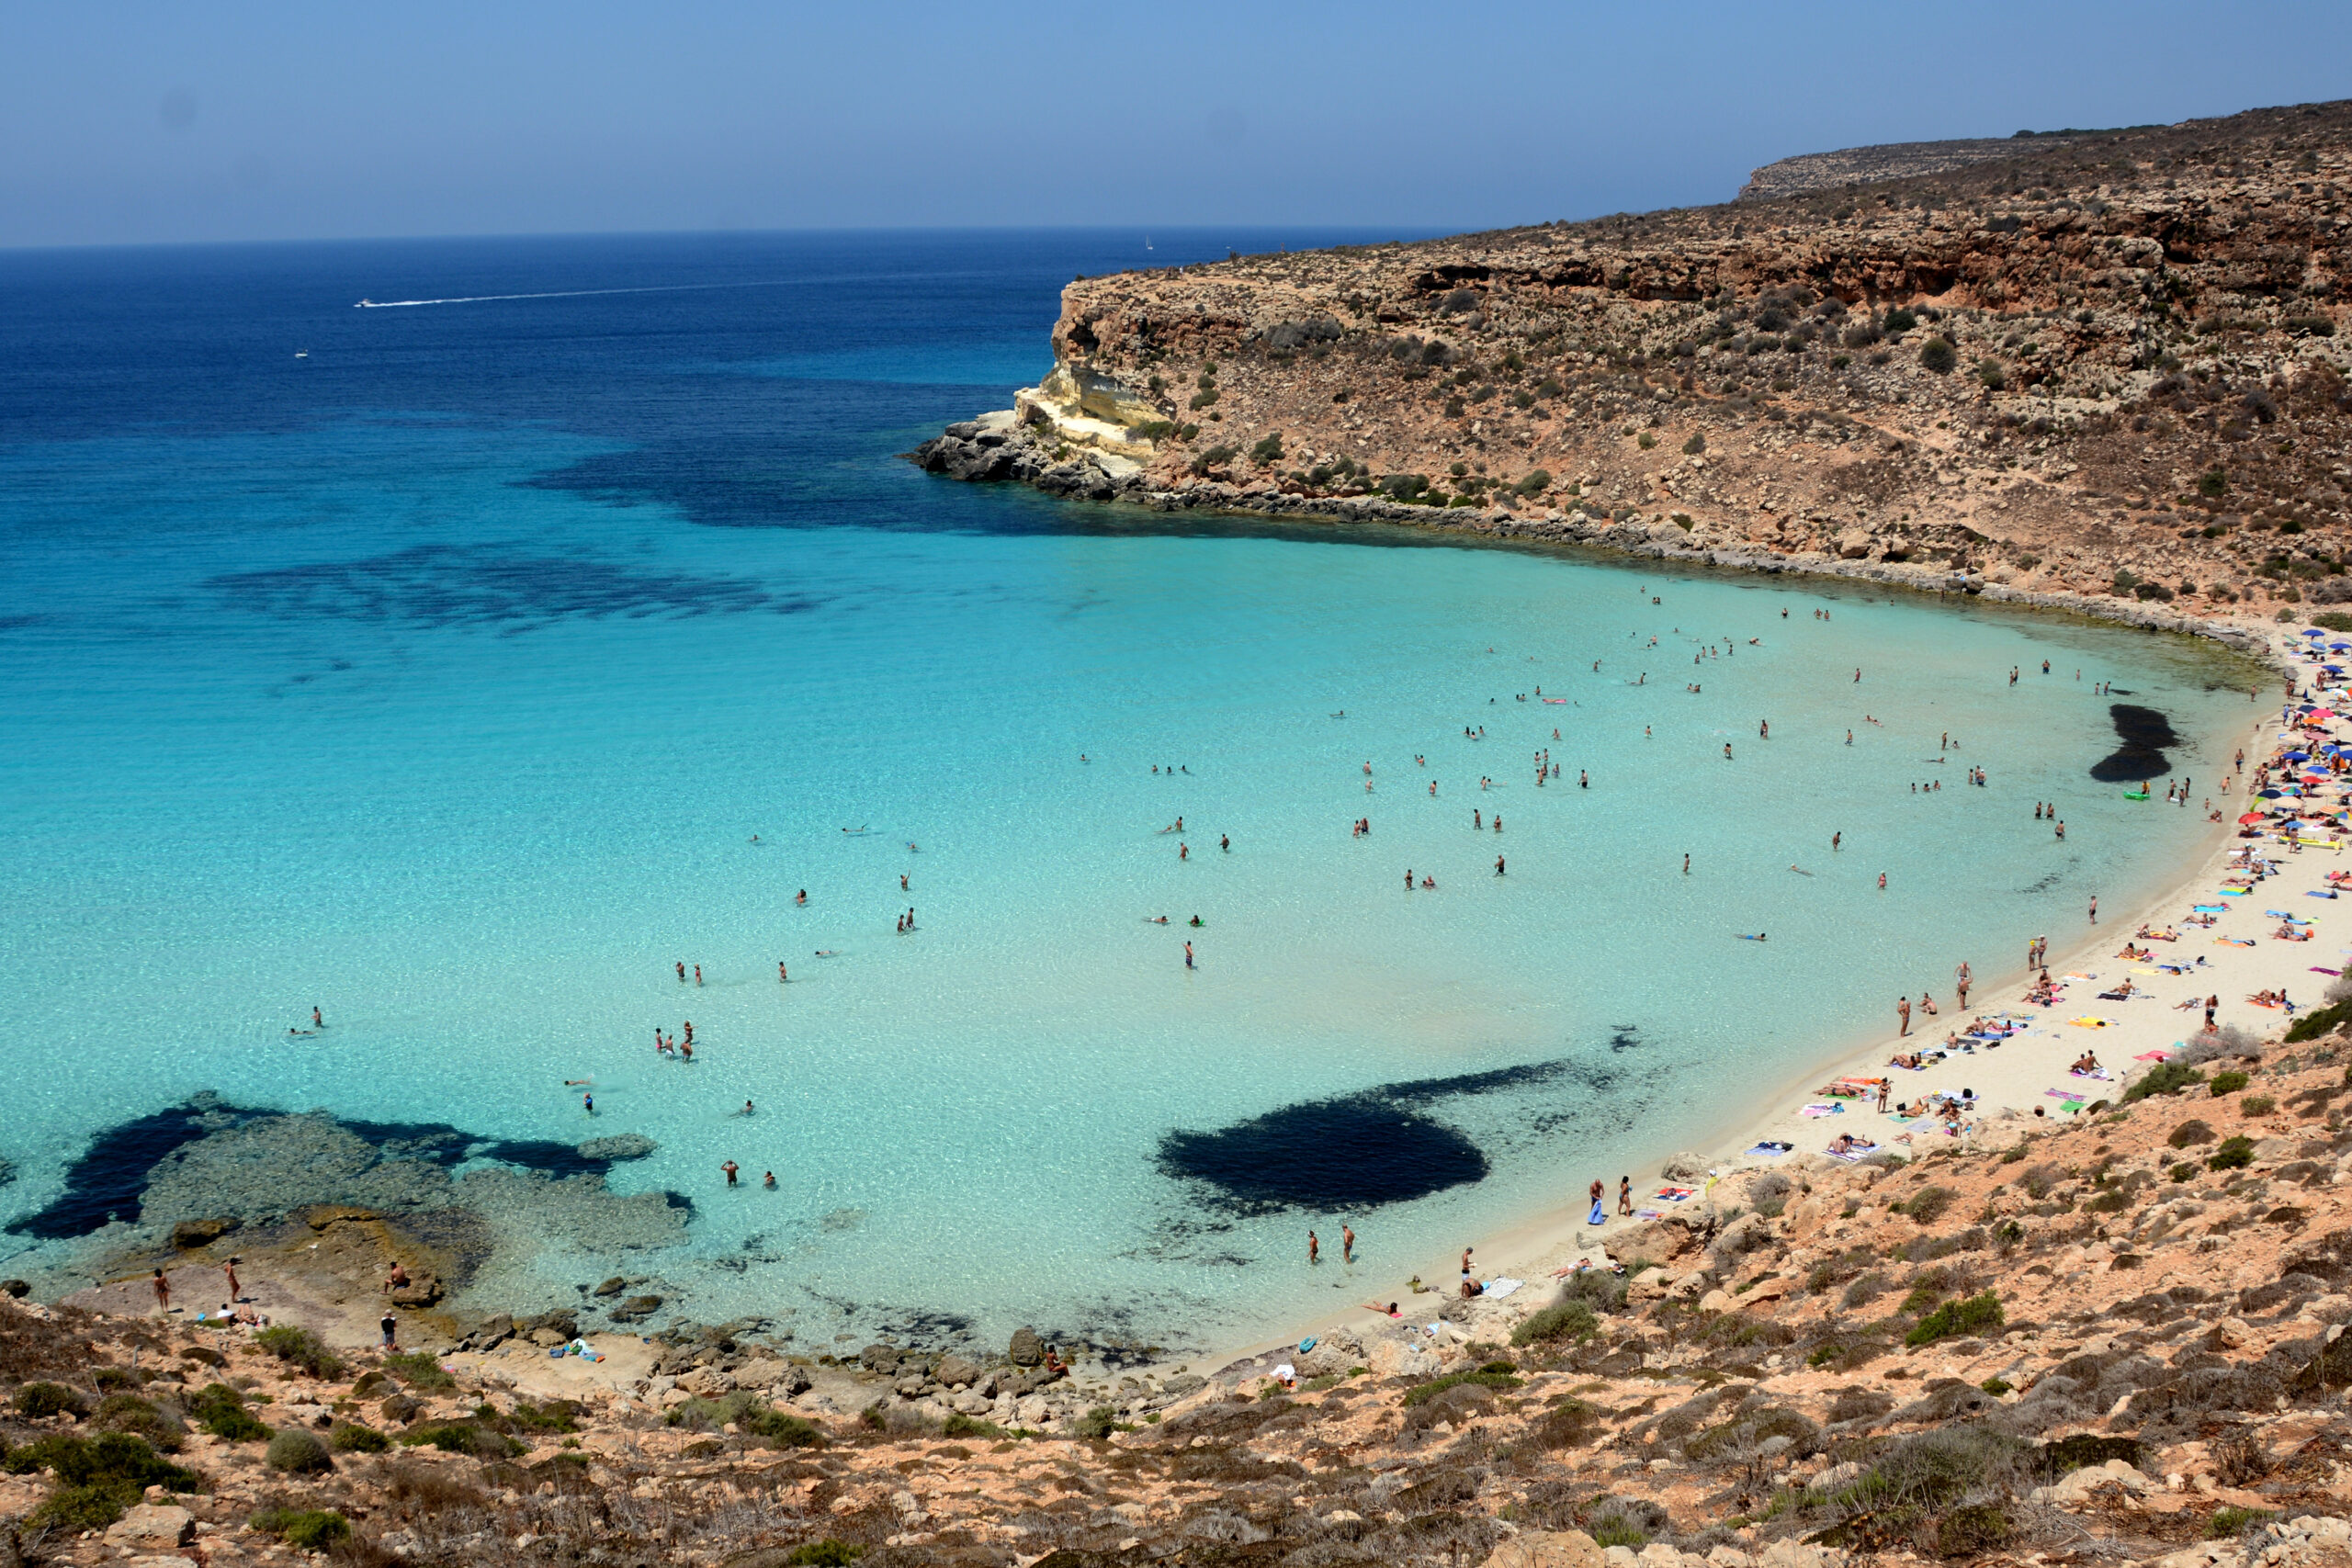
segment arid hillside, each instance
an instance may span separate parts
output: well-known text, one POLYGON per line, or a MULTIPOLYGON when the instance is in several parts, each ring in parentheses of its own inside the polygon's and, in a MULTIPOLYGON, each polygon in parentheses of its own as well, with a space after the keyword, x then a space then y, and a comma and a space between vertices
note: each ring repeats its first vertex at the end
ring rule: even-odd
POLYGON ((2352 104, 2333 102, 2159 128, 2020 141, 2013 157, 1771 200, 1080 279, 1065 289, 1052 377, 1021 397, 1018 414, 961 424, 914 455, 935 471, 1156 505, 1420 519, 1491 531, 1770 565, 1809 566, 2029 594, 2120 596, 2164 618, 2348 599, 2346 326, 2352 104))

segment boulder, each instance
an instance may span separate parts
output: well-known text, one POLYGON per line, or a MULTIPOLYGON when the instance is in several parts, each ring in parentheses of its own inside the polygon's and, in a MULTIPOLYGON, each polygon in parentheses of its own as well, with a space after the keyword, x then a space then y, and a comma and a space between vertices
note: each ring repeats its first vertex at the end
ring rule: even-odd
POLYGON ((657 1294, 648 1294, 628 1297, 610 1310, 610 1315, 615 1322, 627 1323, 640 1322, 660 1309, 664 1304, 664 1298, 657 1294))
POLYGON ((445 1292, 443 1286, 437 1276, 428 1271, 421 1271, 410 1278, 408 1283, 390 1291, 388 1297, 390 1303, 397 1307, 414 1309, 428 1307, 440 1300, 445 1292))
POLYGON ((697 1397, 715 1398, 733 1391, 736 1380, 728 1372, 714 1366, 696 1367, 680 1378, 678 1385, 697 1397))
POLYGON ((981 1380, 982 1368, 964 1356, 952 1353, 944 1358, 933 1371, 933 1375, 941 1384, 951 1388, 960 1385, 975 1385, 981 1380))
POLYGON ((1664 1163, 1660 1172, 1662 1179, 1671 1182, 1685 1183, 1703 1179, 1708 1169, 1706 1159, 1699 1154, 1687 1151, 1676 1155, 1664 1163))
POLYGON ((176 1248, 184 1250, 201 1248, 238 1227, 240 1222, 232 1217, 181 1221, 174 1225, 171 1235, 171 1244, 176 1248))
POLYGON ((767 1386, 768 1394, 773 1399, 787 1400, 806 1392, 813 1385, 807 1371, 786 1362, 775 1372, 767 1386))
POLYGON ((542 1327, 530 1331, 527 1337, 532 1344, 544 1348, 550 1348, 566 1344, 571 1337, 552 1327, 542 1327))
POLYGON ((1045 1346, 1033 1327, 1024 1326, 1016 1330, 1012 1337, 1009 1350, 1009 1358, 1015 1366, 1026 1368, 1042 1365, 1045 1356, 1045 1346))
POLYGON ((640 1134, 629 1133, 591 1139, 577 1145, 577 1152, 582 1157, 592 1160, 618 1161, 643 1158, 655 1152, 659 1145, 654 1140, 640 1134))
POLYGON ((119 1522, 106 1529, 105 1544, 121 1550, 144 1552, 169 1552, 194 1542, 197 1526, 191 1510, 175 1505, 153 1505, 142 1503, 130 1508, 119 1522))
POLYGON ((1577 1530, 1559 1531, 1525 1530, 1500 1542, 1485 1561, 1483 1568, 1602 1568, 1608 1558, 1589 1535, 1577 1530))
POLYGON ((576 1314, 571 1311, 560 1309, 521 1320, 517 1325, 517 1331, 528 1335, 537 1330, 550 1330, 558 1333, 563 1341, 577 1337, 580 1331, 576 1314))
POLYGON ((896 1373, 904 1354, 902 1348, 885 1342, 876 1342, 868 1345, 859 1353, 859 1365, 865 1371, 880 1373, 896 1373))
POLYGON ((607 1298, 620 1295, 627 1288, 627 1280, 617 1275, 607 1279, 595 1286, 591 1293, 598 1298, 607 1298))

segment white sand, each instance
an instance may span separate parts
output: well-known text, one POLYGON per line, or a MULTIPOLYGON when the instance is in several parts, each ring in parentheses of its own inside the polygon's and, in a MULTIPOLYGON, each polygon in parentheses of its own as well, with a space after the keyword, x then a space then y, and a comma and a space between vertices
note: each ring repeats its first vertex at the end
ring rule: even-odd
MULTIPOLYGON (((1909 1038, 1898 1038, 1893 1017, 1884 1034, 1765 1099, 1765 1111, 1725 1129, 1695 1186, 1756 1170, 1826 1164, 1830 1139, 1849 1133, 1907 1158, 1955 1142, 1934 1118, 1903 1122, 1869 1100, 1845 1100, 1837 1115, 1805 1117, 1802 1106, 1826 1101, 1816 1091, 1842 1076, 1890 1078, 1893 1103, 1973 1089, 1980 1109, 1967 1120, 1967 1139, 2005 1147, 2033 1130, 2074 1121, 2052 1090, 2120 1103, 2128 1080, 2155 1065, 2141 1056, 2178 1047, 2202 1030, 2202 998, 2219 996, 2218 1021, 2262 1037, 2285 1031, 2291 1015, 2248 1003, 2253 992, 2283 990, 2302 1010, 2319 1005, 2332 977, 2312 969, 2352 969, 2352 891, 2335 903, 2312 897, 2331 870, 2352 870, 2352 856, 2320 847, 2294 851, 2273 830, 2256 840, 2238 838, 2237 816, 2276 803, 2249 799, 2252 765, 2268 759, 2290 733, 2273 705, 2245 733, 2248 767, 2210 796, 2224 818, 2200 843, 2188 874, 2155 901, 2136 910, 2107 909, 2072 931, 2021 932, 1996 984, 1981 969, 1963 1014, 1949 984, 1936 993, 1939 1016, 1914 1012, 1909 1038), (2028 1031, 1914 1072, 1887 1065, 1897 1052, 1944 1048, 1945 1037, 1974 1019, 2007 1015, 2026 1021, 2028 1031), (2081 974, 2048 1009, 2026 1001, 2025 945, 2037 933, 2050 936, 2052 978, 2081 974), (2278 867, 2245 896, 2220 896, 2230 856, 2250 847, 2278 867), (2274 938, 2282 922, 2266 910, 2283 910, 2312 923, 2312 940, 2293 942, 2274 938), (2193 903, 2227 903, 2211 929, 2184 924, 2193 903), (2069 1067, 2086 1050, 2095 1054, 2107 1077, 2075 1077, 2069 1067), (2134 940, 2142 926, 2178 931, 2176 942, 2134 940), (1795 1145, 1785 1156, 1747 1153, 1769 1139, 1795 1145), (2098 994, 2130 979, 2131 1000, 2100 1000, 2098 994), (2154 953, 2148 962, 2118 957, 2127 941, 2154 953), (2158 972, 2156 964, 2198 964, 2181 976, 2158 972), (2106 1020, 2104 1028, 2075 1025, 2084 1017, 2106 1020)), ((1644 1222, 1616 1217, 1612 1185, 1606 1225, 1589 1226, 1584 1198, 1476 1244, 1478 1276, 1525 1279, 1532 1299, 1550 1300, 1552 1272, 1587 1258, 1600 1263, 1613 1237, 1644 1222)), ((1433 1317, 1447 1293, 1406 1297, 1401 1283, 1365 1287, 1365 1299, 1397 1297, 1409 1321, 1433 1317)), ((1358 1306, 1324 1315, 1300 1334, 1389 1323, 1358 1306)), ((1458 1258, 1429 1258, 1419 1277, 1450 1293, 1458 1277, 1458 1258)), ((1634 1186, 1635 1210, 1669 1213, 1675 1205, 1650 1200, 1666 1182, 1655 1179, 1634 1186)), ((1274 1348, 1263 1342, 1193 1360, 1201 1371, 1274 1348)), ((2152 797, 2148 811, 2199 810, 2206 791, 2187 809, 2152 797)), ((2301 640, 2278 635, 2278 649, 2301 640)))

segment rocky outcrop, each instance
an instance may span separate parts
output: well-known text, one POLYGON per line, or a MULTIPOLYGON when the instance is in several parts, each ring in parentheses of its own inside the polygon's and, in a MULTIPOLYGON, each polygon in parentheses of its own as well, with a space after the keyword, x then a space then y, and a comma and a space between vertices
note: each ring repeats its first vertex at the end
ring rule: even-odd
POLYGON ((1993 161, 2014 160, 2022 152, 2040 152, 2097 132, 2059 132, 2040 136, 2021 132, 2009 139, 1973 139, 1875 145, 1789 157, 1754 170, 1736 198, 1744 202, 1772 201, 1860 185, 1930 175, 1993 161))
POLYGON ((1345 521, 1374 517, 1731 566, 1828 573, 2043 603, 2154 625, 2196 627, 2352 600, 2352 399, 2343 290, 2352 283, 2352 106, 2332 103, 2132 130, 2021 139, 1869 185, 1699 209, 1082 279, 1064 290, 1053 374, 1009 410, 957 427, 910 455, 933 471, 1104 501, 1345 521))

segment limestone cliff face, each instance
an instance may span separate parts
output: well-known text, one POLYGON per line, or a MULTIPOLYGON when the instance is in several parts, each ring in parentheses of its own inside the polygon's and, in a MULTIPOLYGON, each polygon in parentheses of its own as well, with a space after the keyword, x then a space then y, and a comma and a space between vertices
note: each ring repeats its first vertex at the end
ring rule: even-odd
POLYGON ((2327 104, 2021 146, 2015 157, 1767 201, 1081 279, 1064 291, 1053 377, 1021 396, 1014 462, 932 453, 943 472, 984 468, 1076 493, 1334 516, 1403 513, 1464 527, 1742 553, 1761 559, 1921 567, 2031 592, 2115 595, 2180 611, 2351 600, 2346 309, 2352 269, 2352 104, 2327 104))

